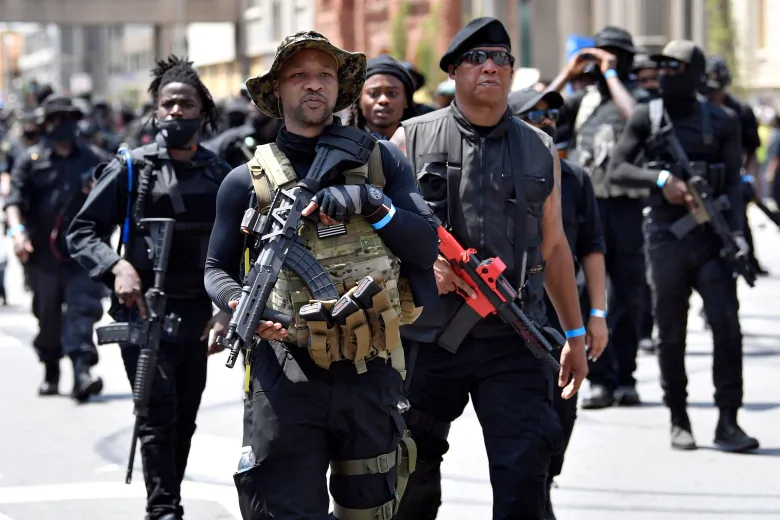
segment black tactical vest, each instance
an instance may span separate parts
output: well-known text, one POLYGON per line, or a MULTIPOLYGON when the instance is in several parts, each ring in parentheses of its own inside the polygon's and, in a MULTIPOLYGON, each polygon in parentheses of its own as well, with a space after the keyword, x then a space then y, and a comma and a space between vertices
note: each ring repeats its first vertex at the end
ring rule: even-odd
MULTIPOLYGON (((462 246, 476 248, 481 258, 499 256, 507 266, 505 274, 517 289, 523 286, 523 310, 533 319, 543 324, 545 314, 543 300, 543 260, 540 249, 543 205, 554 185, 552 143, 548 136, 513 117, 509 110, 497 129, 483 138, 473 134, 455 106, 404 121, 407 155, 416 174, 417 183, 423 197, 442 222, 446 224, 462 246)), ((413 328, 442 326, 463 302, 462 297, 453 294, 442 297, 442 311, 436 316, 426 315, 425 309, 413 328)), ((490 318, 477 325, 472 332, 476 336, 512 334, 497 318, 490 318)))
POLYGON ((153 283, 154 276, 148 256, 144 230, 140 228, 139 221, 143 218, 172 218, 176 220, 167 273, 165 290, 171 298, 191 298, 205 295, 203 275, 209 240, 216 216, 216 197, 219 186, 229 171, 229 166, 208 150, 199 148, 192 161, 187 164, 169 160, 166 149, 156 142, 131 151, 135 175, 138 180, 133 216, 136 227, 124 256, 138 271, 145 288, 153 283))
POLYGON ((575 138, 573 148, 568 155, 569 159, 584 168, 590 176, 596 197, 605 198, 624 196, 632 198, 642 198, 648 195, 648 190, 613 185, 609 180, 607 173, 608 164, 614 148, 621 136, 627 121, 623 118, 612 98, 605 99, 596 86, 589 87, 580 105, 574 125, 575 138))

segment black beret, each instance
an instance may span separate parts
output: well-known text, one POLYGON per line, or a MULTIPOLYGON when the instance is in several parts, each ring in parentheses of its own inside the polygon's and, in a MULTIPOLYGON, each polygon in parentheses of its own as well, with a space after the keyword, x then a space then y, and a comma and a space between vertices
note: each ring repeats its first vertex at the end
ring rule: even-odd
POLYGON ((440 69, 448 73, 449 65, 457 65, 457 60, 465 53, 477 47, 504 47, 507 51, 511 51, 511 40, 503 24, 497 19, 489 17, 481 17, 470 21, 467 25, 456 34, 440 61, 440 69))

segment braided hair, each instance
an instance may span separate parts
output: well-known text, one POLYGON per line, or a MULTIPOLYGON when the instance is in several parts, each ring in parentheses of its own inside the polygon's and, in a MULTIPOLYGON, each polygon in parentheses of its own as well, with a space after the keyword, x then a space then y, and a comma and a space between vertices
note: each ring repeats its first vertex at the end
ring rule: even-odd
POLYGON ((359 99, 354 103, 349 108, 347 112, 347 120, 344 124, 347 126, 353 126, 358 128, 362 130, 366 130, 366 120, 360 108, 360 101, 359 99))
POLYGON ((156 66, 151 72, 153 79, 148 88, 148 92, 153 98, 155 108, 159 102, 160 93, 163 87, 171 83, 182 83, 193 87, 199 95, 202 105, 202 112, 205 116, 204 131, 208 128, 216 132, 219 124, 219 113, 215 103, 209 91, 200 78, 191 61, 185 57, 181 58, 171 54, 165 59, 156 61, 156 66))

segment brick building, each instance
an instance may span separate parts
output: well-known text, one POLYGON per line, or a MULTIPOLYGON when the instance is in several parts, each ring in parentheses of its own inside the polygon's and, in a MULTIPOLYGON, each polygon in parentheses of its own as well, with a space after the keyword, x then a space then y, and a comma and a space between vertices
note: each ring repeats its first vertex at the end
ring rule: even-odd
MULTIPOLYGON (((436 35, 429 35, 428 40, 435 42, 435 51, 437 56, 443 53, 452 38, 471 16, 473 0, 316 0, 315 17, 315 27, 337 45, 348 50, 359 50, 365 52, 369 58, 389 51, 391 47, 391 31, 392 21, 396 18, 404 3, 408 5, 408 14, 406 18, 407 38, 407 60, 414 62, 418 46, 423 36, 422 32, 430 28, 425 23, 440 1, 441 16, 437 17, 436 35)), ((506 2, 506 12, 497 17, 504 20, 515 20, 514 2, 506 2)), ((516 33, 512 24, 505 23, 511 35, 516 33)))

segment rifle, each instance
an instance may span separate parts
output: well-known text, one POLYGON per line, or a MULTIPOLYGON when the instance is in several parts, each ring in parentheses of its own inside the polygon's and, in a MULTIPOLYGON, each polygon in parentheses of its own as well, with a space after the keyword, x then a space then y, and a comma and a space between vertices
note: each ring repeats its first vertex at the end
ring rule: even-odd
POLYGON ((446 349, 454 352, 462 339, 479 319, 492 315, 497 315, 522 337, 527 348, 539 359, 543 361, 556 372, 560 370, 560 364, 552 354, 553 348, 544 333, 560 347, 566 342, 556 330, 548 327, 540 331, 521 309, 517 302, 519 295, 503 274, 506 267, 500 258, 480 259, 475 249, 464 249, 439 221, 437 229, 440 253, 448 260, 455 273, 472 288, 477 295, 476 299, 471 298, 461 290, 457 291, 469 305, 463 305, 450 322, 438 340, 440 345, 446 349))
POLYGON ((279 189, 274 196, 267 217, 262 216, 252 207, 245 212, 241 231, 256 238, 254 249, 260 249, 259 255, 245 278, 241 296, 229 324, 226 336, 217 340, 219 345, 231 349, 225 366, 232 369, 241 350, 252 346, 255 339, 255 332, 261 320, 277 322, 288 328, 294 318, 267 308, 267 302, 276 283, 282 267, 288 268, 303 281, 314 300, 334 300, 339 298, 338 290, 330 276, 307 249, 296 240, 297 233, 302 224, 302 212, 320 188, 321 183, 337 166, 366 164, 376 143, 373 137, 353 127, 339 127, 321 136, 317 145, 317 154, 307 176, 290 189, 279 189))
POLYGON ((171 335, 176 335, 181 319, 174 314, 165 315, 167 296, 164 290, 165 278, 173 235, 175 220, 164 218, 148 218, 140 220, 139 224, 148 230, 147 240, 149 257, 153 261, 154 285, 147 290, 144 297, 146 302, 147 318, 141 324, 129 323, 117 323, 95 329, 99 345, 110 343, 127 343, 140 346, 141 350, 138 358, 133 389, 134 413, 136 417, 132 438, 129 460, 125 480, 127 484, 131 484, 134 460, 141 418, 148 417, 149 404, 156 367, 159 344, 163 331, 171 335))
POLYGON ((682 178, 686 182, 690 196, 688 203, 689 216, 682 219, 672 226, 671 231, 679 238, 685 235, 691 228, 702 224, 709 223, 712 229, 721 241, 721 255, 729 264, 736 275, 741 275, 751 288, 755 285, 756 274, 749 260, 748 251, 737 243, 731 232, 721 211, 726 208, 722 202, 723 196, 716 200, 714 196, 714 191, 707 181, 696 172, 691 165, 688 157, 674 133, 672 124, 668 124, 658 132, 654 139, 658 142, 664 144, 666 150, 679 168, 682 178), (694 218, 692 226, 690 217, 694 218))

